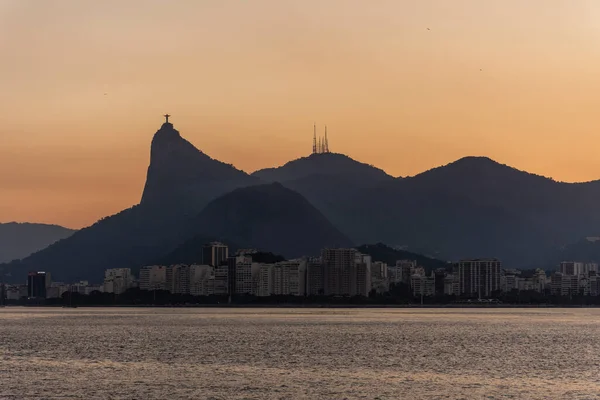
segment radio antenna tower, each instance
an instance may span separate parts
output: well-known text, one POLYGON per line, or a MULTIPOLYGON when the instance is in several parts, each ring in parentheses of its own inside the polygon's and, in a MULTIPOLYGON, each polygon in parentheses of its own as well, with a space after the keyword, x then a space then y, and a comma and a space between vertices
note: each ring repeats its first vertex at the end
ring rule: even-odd
POLYGON ((315 154, 317 153, 317 147, 316 130, 316 123, 314 123, 314 129, 313 144, 313 148, 312 153, 315 154))
POLYGON ((324 146, 324 151, 325 153, 329 153, 328 141, 327 132, 327 127, 325 124, 325 129, 324 146))

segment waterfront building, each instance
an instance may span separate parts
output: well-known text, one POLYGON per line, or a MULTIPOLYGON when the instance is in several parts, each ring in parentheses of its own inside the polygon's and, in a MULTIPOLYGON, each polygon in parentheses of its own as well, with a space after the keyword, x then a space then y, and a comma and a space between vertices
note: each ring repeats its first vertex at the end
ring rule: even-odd
POLYGON ((275 295, 283 295, 304 296, 306 293, 307 259, 296 259, 287 261, 279 262, 273 265, 272 272, 272 284, 271 293, 275 295))
POLYGON ((378 293, 385 293, 389 291, 388 268, 388 264, 380 261, 376 261, 371 263, 371 290, 374 290, 378 293))
POLYGON ((209 265, 192 265, 189 267, 190 273, 189 284, 190 294, 196 296, 209 296, 214 294, 215 290, 215 268, 209 265))
POLYGON ((433 272, 435 284, 435 295, 437 296, 441 296, 445 294, 445 286, 446 270, 443 268, 438 268, 433 272))
POLYGON ((170 293, 177 294, 190 294, 190 268, 188 265, 178 264, 176 265, 172 265, 167 267, 166 272, 166 288, 170 293))
POLYGON ((354 272, 355 276, 355 286, 353 295, 357 295, 361 296, 368 297, 372 287, 371 278, 372 259, 370 255, 361 254, 357 252, 355 255, 355 267, 354 272))
POLYGON ((203 264, 208 265, 215 267, 226 264, 229 254, 228 246, 220 242, 212 242, 203 246, 202 253, 202 260, 203 264))
POLYGON ((500 289, 500 280, 501 262, 496 259, 473 259, 471 260, 462 260, 455 264, 453 274, 458 284, 458 295, 463 296, 470 297, 487 298, 491 297, 494 292, 500 289))
POLYGON ((410 285, 412 275, 414 275, 417 264, 416 260, 397 260, 395 266, 388 266, 388 274, 389 282, 395 284, 400 283, 404 283, 410 285))
POLYGON ((323 265, 324 279, 324 294, 328 296, 336 295, 339 296, 352 296, 356 294, 356 249, 350 249, 338 248, 336 249, 323 249, 321 256, 323 265))
POLYGON ((28 289, 27 293, 27 297, 32 298, 45 299, 47 296, 47 289, 51 284, 51 277, 50 273, 39 271, 41 272, 29 272, 28 275, 27 287, 28 289))
POLYGON ((513 274, 507 274, 505 273, 501 278, 501 285, 502 291, 507 292, 509 292, 513 290, 518 290, 518 287, 520 279, 519 277, 513 274))
POLYGON ((584 268, 585 264, 581 262, 567 261, 560 262, 559 271, 562 275, 577 276, 584 274, 584 268))
MULTIPOLYGON (((579 276, 567 274, 564 274, 560 272, 557 272, 551 275, 551 294, 555 295, 566 296, 570 296, 579 294, 580 290, 579 283, 579 276)), ((571 272, 570 270, 567 271, 571 272)))
POLYGON ((260 264, 253 262, 251 256, 238 256, 234 257, 235 265, 235 287, 233 293, 238 294, 243 294, 256 295, 258 291, 258 284, 260 269, 260 264))
POLYGON ((140 289, 148 291, 153 290, 166 290, 167 286, 167 266, 162 266, 157 265, 153 266, 145 266, 140 269, 139 278, 139 285, 140 289))
POLYGON ((230 270, 235 271, 235 257, 230 257, 229 260, 233 259, 233 269, 230 264, 222 265, 214 267, 214 276, 213 293, 216 295, 226 295, 231 293, 230 288, 232 285, 231 281, 235 282, 235 275, 233 274, 230 280, 230 270))
POLYGON ((453 274, 446 274, 446 275, 443 282, 444 286, 444 294, 447 295, 457 295, 459 292, 459 284, 457 278, 456 280, 453 274))
POLYGON ((324 295, 324 279, 323 266, 320 258, 313 258, 308 260, 307 266, 306 283, 306 292, 307 296, 313 296, 324 295))
POLYGON ((260 264, 258 289, 256 295, 261 297, 266 296, 270 296, 274 294, 274 264, 260 264))
POLYGON ((424 296, 435 296, 435 274, 433 271, 429 277, 423 274, 414 274, 411 278, 411 285, 413 296, 417 297, 424 296))
POLYGON ((132 286, 133 276, 130 268, 116 268, 112 269, 106 269, 105 274, 104 282, 102 290, 107 293, 122 294, 132 286))
POLYGON ((536 269, 534 274, 532 278, 533 282, 533 290, 534 290, 540 293, 544 293, 546 289, 548 280, 547 276, 545 271, 541 269, 536 269))

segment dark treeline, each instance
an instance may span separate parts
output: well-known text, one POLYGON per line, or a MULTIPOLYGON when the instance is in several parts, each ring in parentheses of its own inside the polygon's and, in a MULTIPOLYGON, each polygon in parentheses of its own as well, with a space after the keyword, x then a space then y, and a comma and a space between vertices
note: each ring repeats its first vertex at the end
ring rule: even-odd
MULTIPOLYGON (((165 306, 200 305, 229 305, 229 297, 225 295, 199 296, 175 294, 162 290, 146 291, 135 288, 118 295, 94 291, 89 296, 75 292, 65 292, 61 298, 45 299, 26 299, 7 301, 6 304, 13 305, 84 306, 144 306, 148 305, 165 306)), ((336 296, 305 296, 275 295, 267 297, 260 297, 249 295, 237 295, 232 297, 231 304, 238 305, 395 305, 451 305, 467 299, 449 295, 414 297, 406 284, 392 285, 389 293, 379 294, 372 291, 368 297, 356 296, 352 297, 336 296)), ((585 296, 581 294, 576 294, 569 296, 561 296, 531 291, 515 291, 505 293, 497 291, 495 298, 507 305, 544 305, 567 306, 600 305, 600 296, 585 296)))

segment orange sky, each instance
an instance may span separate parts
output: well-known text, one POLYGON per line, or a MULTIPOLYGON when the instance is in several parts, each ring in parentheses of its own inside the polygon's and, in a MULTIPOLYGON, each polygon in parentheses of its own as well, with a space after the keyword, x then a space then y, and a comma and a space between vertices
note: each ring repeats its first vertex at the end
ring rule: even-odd
POLYGON ((0 0, 0 222, 21 221, 56 223, 77 228, 139 202, 148 162, 150 140, 168 111, 183 136, 210 155, 251 173, 310 153, 313 121, 327 125, 332 150, 380 167, 393 175, 409 176, 467 155, 484 155, 521 169, 566 181, 586 181, 600 177, 600 0, 410 0, 297 0, 178 0, 0 0))

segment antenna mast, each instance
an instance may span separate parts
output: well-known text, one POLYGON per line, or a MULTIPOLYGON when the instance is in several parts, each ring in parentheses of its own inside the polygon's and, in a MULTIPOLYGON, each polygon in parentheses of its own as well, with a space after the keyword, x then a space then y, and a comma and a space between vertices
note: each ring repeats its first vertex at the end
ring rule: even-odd
POLYGON ((314 123, 314 127, 313 144, 313 148, 312 153, 315 154, 317 153, 317 147, 316 130, 316 123, 314 123))
POLYGON ((329 153, 328 141, 327 132, 327 127, 325 124, 325 130, 324 147, 324 151, 325 153, 329 153))

